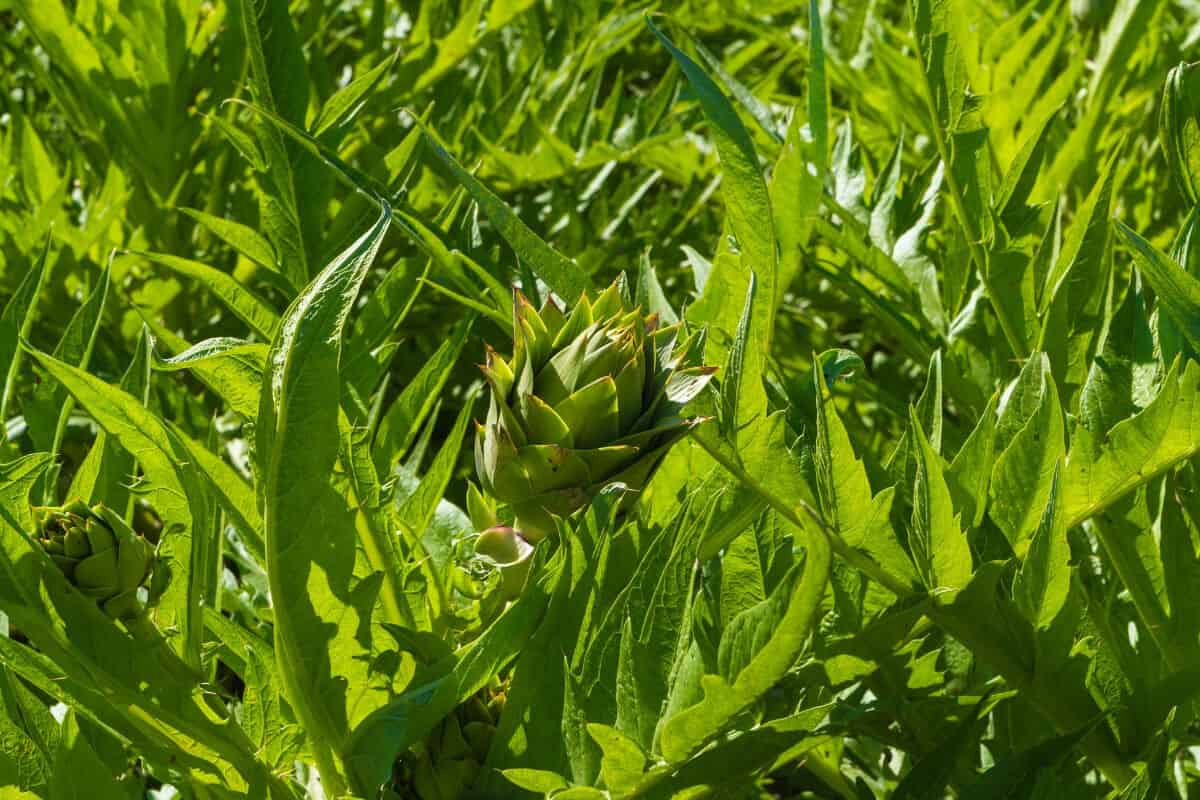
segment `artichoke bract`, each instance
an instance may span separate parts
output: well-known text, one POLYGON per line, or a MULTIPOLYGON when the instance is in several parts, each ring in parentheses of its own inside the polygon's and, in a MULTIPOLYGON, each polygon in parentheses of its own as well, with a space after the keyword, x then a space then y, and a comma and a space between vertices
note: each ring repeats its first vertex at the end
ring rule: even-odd
POLYGON ((507 361, 489 347, 483 371, 491 391, 487 422, 477 425, 475 447, 476 472, 485 492, 512 506, 516 527, 527 540, 536 541, 555 531, 554 516, 565 517, 584 507, 606 484, 619 483, 636 493, 646 485, 668 448, 704 419, 681 417, 683 408, 706 386, 716 369, 698 363, 703 343, 700 333, 684 336, 680 324, 661 326, 657 314, 645 315, 627 298, 623 281, 618 280, 593 301, 584 295, 568 315, 550 298, 537 310, 520 292, 514 292, 514 353, 507 361))
POLYGON ((34 509, 38 525, 36 540, 74 586, 87 596, 95 598, 109 616, 118 619, 132 619, 141 613, 142 607, 136 591, 146 582, 153 568, 154 548, 141 536, 135 533, 120 516, 100 503, 90 508, 79 500, 62 507, 40 507, 34 509))

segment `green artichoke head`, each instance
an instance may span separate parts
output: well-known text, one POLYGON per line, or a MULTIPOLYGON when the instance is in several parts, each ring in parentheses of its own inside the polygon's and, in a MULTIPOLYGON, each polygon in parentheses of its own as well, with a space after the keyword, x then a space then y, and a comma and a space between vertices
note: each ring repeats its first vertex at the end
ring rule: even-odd
POLYGON ((490 684, 461 703, 436 726, 423 741, 401 756, 394 767, 392 784, 389 788, 391 796, 409 800, 453 800, 474 795, 470 790, 487 759, 493 738, 506 702, 507 682, 494 677, 490 684))
POLYGON ((489 348, 483 370, 491 390, 487 421, 476 426, 475 458, 478 476, 485 492, 513 507, 515 526, 527 540, 537 541, 555 530, 553 516, 567 516, 585 506, 606 485, 619 482, 635 493, 645 486, 669 447, 703 419, 682 417, 683 407, 705 387, 716 368, 700 365, 701 335, 684 336, 680 325, 661 326, 656 315, 645 315, 630 302, 620 279, 592 301, 585 294, 567 316, 551 298, 537 310, 520 292, 514 293, 514 353, 508 361, 489 348))
POLYGON ((136 590, 145 583, 153 567, 154 553, 152 546, 126 524, 123 518, 101 504, 90 507, 78 500, 61 507, 42 507, 34 509, 38 525, 35 539, 66 576, 68 580, 82 592, 98 601, 109 615, 115 618, 129 619, 141 612, 141 605, 136 590))

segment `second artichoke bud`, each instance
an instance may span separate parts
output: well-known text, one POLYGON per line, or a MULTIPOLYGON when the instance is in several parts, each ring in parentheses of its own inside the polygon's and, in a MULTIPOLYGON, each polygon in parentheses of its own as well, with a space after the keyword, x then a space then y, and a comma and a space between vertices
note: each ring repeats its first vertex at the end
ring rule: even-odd
POLYGON ((96 599, 108 615, 116 619, 130 619, 138 616, 143 610, 136 591, 147 581, 153 565, 154 551, 150 543, 132 530, 120 516, 100 503, 89 508, 79 500, 65 506, 34 508, 38 526, 35 538, 72 584, 85 594, 96 599))
POLYGON ((702 420, 681 416, 683 407, 703 389, 716 369, 699 364, 701 342, 698 335, 682 337, 680 325, 660 326, 657 315, 645 315, 629 301, 619 280, 593 301, 584 295, 568 316, 550 299, 538 310, 519 292, 514 296, 514 353, 508 361, 490 349, 483 369, 491 391, 487 423, 477 425, 475 452, 477 474, 486 493, 511 505, 517 530, 529 541, 537 541, 555 531, 554 516, 565 517, 586 506, 604 486, 619 482, 635 492, 643 489, 670 446, 702 420))

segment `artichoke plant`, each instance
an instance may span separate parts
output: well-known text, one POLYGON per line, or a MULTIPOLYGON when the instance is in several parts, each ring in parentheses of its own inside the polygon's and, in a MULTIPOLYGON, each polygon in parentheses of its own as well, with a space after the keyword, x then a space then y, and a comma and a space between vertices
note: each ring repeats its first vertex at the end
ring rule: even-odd
POLYGON ((426 738, 396 762, 392 783, 384 796, 403 800, 453 800, 467 795, 483 767, 507 697, 507 682, 494 677, 490 684, 468 699, 442 720, 426 738))
POLYGON ((101 504, 90 507, 78 500, 61 507, 35 507, 37 523, 36 540, 67 577, 70 582, 85 594, 96 599, 107 614, 116 619, 129 620, 141 615, 142 607, 136 593, 150 575, 154 558, 153 547, 141 536, 135 533, 120 516, 101 504))
POLYGON ((623 280, 618 280, 593 301, 584 295, 568 315, 550 298, 537 310, 520 292, 514 293, 514 353, 508 361, 489 348, 483 370, 490 388, 490 406, 485 424, 477 424, 475 455, 478 477, 486 493, 510 505, 515 517, 514 527, 529 541, 537 541, 556 530, 554 516, 565 517, 586 506, 602 487, 619 482, 634 493, 644 488, 669 447, 703 419, 682 417, 682 408, 706 386, 716 368, 700 365, 701 335, 682 336, 681 325, 660 325, 657 315, 645 315, 629 301, 623 280))

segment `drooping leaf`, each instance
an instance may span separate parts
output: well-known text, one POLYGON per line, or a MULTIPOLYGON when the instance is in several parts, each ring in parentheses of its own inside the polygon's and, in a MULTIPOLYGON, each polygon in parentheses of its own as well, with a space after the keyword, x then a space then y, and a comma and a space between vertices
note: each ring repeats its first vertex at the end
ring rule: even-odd
MULTIPOLYGON (((102 502, 124 514, 130 502, 128 487, 136 480, 134 458, 108 439, 108 434, 102 429, 93 442, 87 456, 79 467, 72 481, 69 497, 82 499, 86 503, 102 502)), ((148 330, 144 327, 133 353, 131 361, 121 381, 120 388, 128 394, 140 399, 144 405, 148 399, 151 343, 148 330)))
POLYGON ((170 524, 158 546, 159 578, 167 584, 152 614, 157 624, 181 632, 172 641, 181 657, 193 667, 199 667, 203 627, 202 615, 205 577, 196 570, 196 565, 209 562, 205 554, 210 543, 198 531, 207 531, 207 519, 211 509, 200 478, 181 443, 165 423, 146 408, 140 400, 80 369, 34 349, 30 355, 76 399, 126 453, 135 454, 151 485, 144 495, 162 518, 170 524))
POLYGON ((198 262, 166 254, 135 251, 130 251, 130 256, 142 258, 167 268, 179 274, 197 281, 220 298, 228 307, 230 311, 246 324, 254 333, 268 340, 273 337, 279 325, 279 315, 264 302, 226 273, 198 262))

